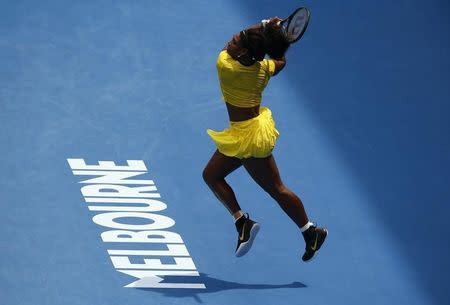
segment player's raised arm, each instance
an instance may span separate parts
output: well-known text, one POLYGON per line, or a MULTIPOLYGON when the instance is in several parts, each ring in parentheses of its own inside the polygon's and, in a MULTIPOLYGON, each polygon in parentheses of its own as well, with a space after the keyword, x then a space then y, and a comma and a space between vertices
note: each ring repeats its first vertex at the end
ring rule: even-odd
POLYGON ((273 75, 277 74, 286 66, 286 61, 285 54, 290 45, 286 40, 281 28, 280 23, 283 20, 277 17, 274 17, 268 20, 263 20, 264 28, 264 34, 266 41, 266 50, 267 54, 273 61, 275 65, 275 71, 273 75))
POLYGON ((282 58, 276 59, 271 59, 274 61, 275 65, 275 71, 273 75, 274 76, 278 74, 285 66, 286 64, 286 59, 284 55, 282 58))

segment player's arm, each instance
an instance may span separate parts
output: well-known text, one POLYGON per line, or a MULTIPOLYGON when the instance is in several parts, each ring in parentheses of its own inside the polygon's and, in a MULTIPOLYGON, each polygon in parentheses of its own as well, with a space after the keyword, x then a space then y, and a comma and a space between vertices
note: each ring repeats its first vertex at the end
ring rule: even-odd
POLYGON ((284 55, 282 58, 275 58, 271 59, 275 64, 275 70, 273 76, 277 75, 285 66, 286 64, 286 59, 284 55))
MULTIPOLYGON (((240 33, 238 33, 234 35, 230 41, 226 43, 227 44, 223 47, 222 51, 224 50, 228 50, 230 45, 235 45, 237 40, 239 36, 237 35, 240 33), (234 40, 232 39, 235 38, 234 40)), ((254 29, 261 30, 261 32, 264 28, 264 26, 262 22, 259 22, 245 29, 245 30, 254 29)), ((233 49, 233 46, 232 47, 233 49)))
MULTIPOLYGON (((262 22, 264 24, 266 37, 271 42, 272 46, 278 45, 284 41, 284 38, 280 38, 281 34, 281 28, 279 24, 282 20, 281 18, 277 17, 273 17, 269 19, 262 22)), ((282 47, 272 48, 272 52, 269 50, 267 53, 275 65, 275 70, 273 75, 277 75, 286 65, 286 60, 285 53, 289 45, 282 47), (278 50, 275 53, 274 50, 278 50)))

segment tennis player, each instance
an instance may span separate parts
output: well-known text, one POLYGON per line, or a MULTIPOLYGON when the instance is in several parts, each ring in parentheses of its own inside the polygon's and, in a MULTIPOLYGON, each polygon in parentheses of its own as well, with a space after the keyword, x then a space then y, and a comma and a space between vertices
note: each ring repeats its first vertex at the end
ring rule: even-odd
POLYGON ((220 86, 228 112, 230 123, 229 127, 219 132, 208 129, 207 132, 216 145, 217 149, 203 171, 203 179, 215 195, 225 206, 233 217, 238 234, 238 241, 236 249, 236 256, 242 256, 248 252, 259 229, 259 224, 249 218, 248 214, 243 212, 230 185, 226 182, 225 177, 242 165, 258 185, 269 194, 300 229, 306 244, 305 251, 302 257, 302 261, 310 261, 321 247, 328 233, 326 229, 318 227, 309 221, 302 202, 299 197, 285 186, 282 181, 272 151, 279 134, 275 126, 271 111, 265 107, 261 107, 262 93, 271 77, 277 75, 286 65, 285 53, 289 46, 279 26, 280 18, 275 17, 235 34, 220 53, 217 60, 217 69, 220 86))

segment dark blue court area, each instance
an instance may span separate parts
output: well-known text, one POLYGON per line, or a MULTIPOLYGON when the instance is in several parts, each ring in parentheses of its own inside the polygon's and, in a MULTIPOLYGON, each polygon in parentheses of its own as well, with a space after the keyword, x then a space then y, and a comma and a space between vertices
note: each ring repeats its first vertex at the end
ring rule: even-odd
POLYGON ((0 200, 2 215, 0 226, 0 305, 135 305, 197 304, 214 305, 373 305, 384 304, 427 305, 448 304, 450 297, 449 282, 450 228, 450 5, 447 0, 343 1, 194 0, 190 1, 0 1, 0 200), (329 229, 329 235, 320 253, 310 264, 300 261, 305 246, 299 229, 241 167, 227 178, 242 208, 262 226, 250 252, 241 258, 234 257, 237 235, 232 218, 202 180, 202 171, 215 149, 205 129, 221 130, 229 125, 217 78, 216 61, 219 52, 235 32, 270 16, 286 17, 298 6, 307 6, 313 15, 305 36, 287 51, 287 67, 271 80, 263 96, 263 105, 270 108, 280 134, 274 153, 284 183, 301 198, 312 221, 329 229))

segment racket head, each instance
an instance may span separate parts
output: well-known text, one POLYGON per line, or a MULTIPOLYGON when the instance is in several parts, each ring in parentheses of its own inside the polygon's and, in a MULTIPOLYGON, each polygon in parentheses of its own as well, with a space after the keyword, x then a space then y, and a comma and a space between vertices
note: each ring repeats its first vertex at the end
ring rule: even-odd
POLYGON ((283 33, 286 39, 290 43, 294 43, 302 37, 306 30, 309 23, 310 17, 310 11, 305 7, 300 7, 293 12, 289 17, 281 21, 280 24, 283 33))

